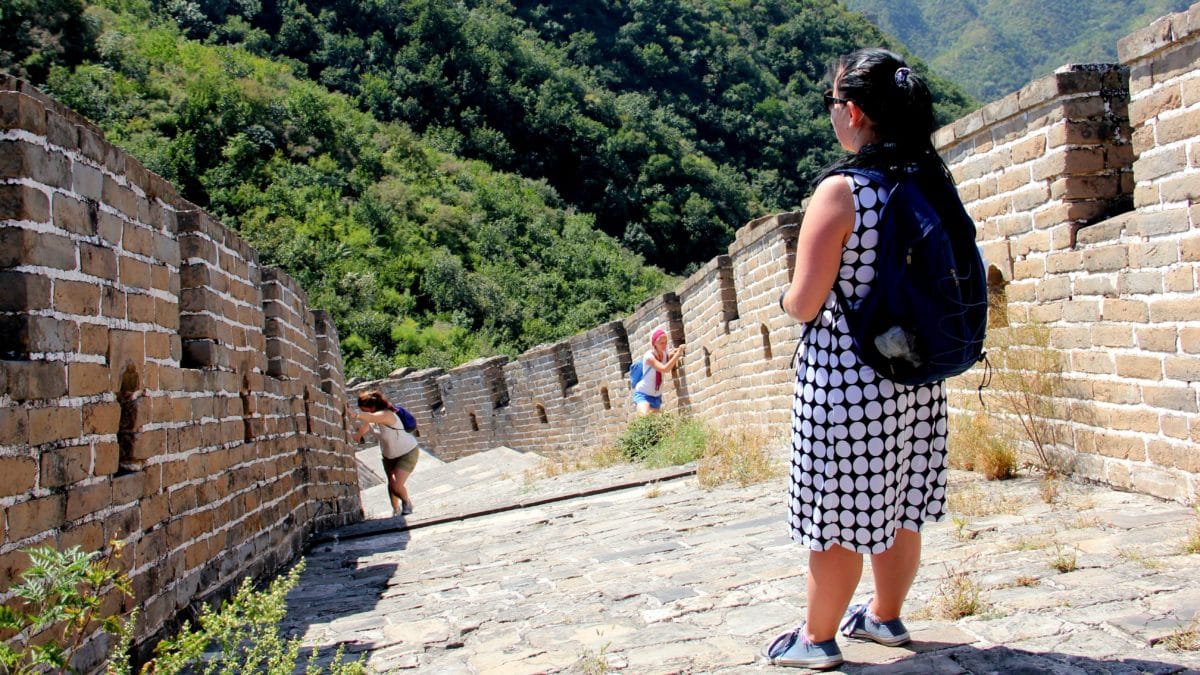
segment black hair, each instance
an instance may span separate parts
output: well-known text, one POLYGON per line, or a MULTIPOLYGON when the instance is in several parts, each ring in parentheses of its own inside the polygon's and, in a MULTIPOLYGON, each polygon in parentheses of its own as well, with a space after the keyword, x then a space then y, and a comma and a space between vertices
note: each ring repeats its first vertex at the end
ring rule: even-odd
POLYGON ((895 172, 903 166, 916 165, 922 169, 935 169, 950 175, 932 143, 932 134, 936 129, 932 95, 924 78, 910 68, 901 56, 883 48, 864 48, 840 57, 830 68, 830 81, 836 84, 837 96, 855 103, 871 121, 877 137, 876 142, 865 146, 856 153, 838 160, 821 171, 814 184, 843 168, 866 167, 895 172))

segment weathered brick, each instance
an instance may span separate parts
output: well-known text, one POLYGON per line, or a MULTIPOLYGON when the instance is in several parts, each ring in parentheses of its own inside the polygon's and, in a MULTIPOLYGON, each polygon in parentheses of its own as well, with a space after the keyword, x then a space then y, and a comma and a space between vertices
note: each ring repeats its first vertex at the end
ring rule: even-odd
POLYGON ((108 481, 92 485, 82 486, 76 486, 67 491, 66 500, 66 520, 74 521, 107 508, 112 505, 112 488, 108 481))
POLYGON ((29 444, 34 446, 61 440, 79 437, 82 429, 81 420, 81 412, 78 408, 66 406, 35 408, 29 410, 28 417, 29 444))
POLYGON ((1125 354, 1118 354, 1115 359, 1116 367, 1116 374, 1125 377, 1154 381, 1162 380, 1163 375, 1163 360, 1161 356, 1151 355, 1125 354))
POLYGON ((1149 318, 1151 322, 1156 323, 1186 322, 1194 320, 1200 313, 1200 297, 1188 297, 1184 298, 1154 298, 1149 305, 1149 318))
MULTIPOLYGON (((18 227, 1 227, 0 232, 0 269, 24 265, 47 267, 65 270, 72 270, 76 268, 76 247, 70 239, 62 236, 46 233, 40 233, 18 227)), ((0 192, 6 187, 0 184, 0 192)))
POLYGON ((56 488, 73 483, 77 483, 91 475, 91 446, 70 446, 72 447, 50 449, 43 452, 40 464, 42 469, 40 485, 44 488, 56 488))
POLYGON ((0 92, 0 129, 22 129, 38 136, 44 135, 46 131, 46 111, 44 105, 31 97, 15 91, 0 92))
POLYGON ((63 193, 55 193, 52 200, 52 216, 54 224, 59 228, 77 234, 87 236, 96 234, 98 213, 96 204, 81 201, 63 193))
POLYGON ((9 456, 0 458, 0 475, 4 476, 4 480, 0 480, 0 498, 9 497, 28 493, 35 487, 39 472, 37 464, 32 458, 9 456))
POLYGON ((61 493, 14 504, 8 507, 8 520, 9 540, 15 542, 57 529, 64 523, 66 497, 61 493))
POLYGON ((79 342, 79 327, 75 322, 62 320, 47 316, 19 315, 0 315, 0 335, 6 335, 7 343, 0 349, 6 358, 24 359, 36 354, 78 351, 79 342))
POLYGON ((1186 148, 1176 147, 1174 148, 1158 148, 1144 153, 1134 162, 1133 167, 1134 174, 1138 181, 1147 181, 1178 172, 1187 167, 1186 148))
POLYGON ((63 363, 44 361, 16 361, 5 363, 9 395, 16 401, 22 401, 38 399, 51 399, 63 396, 67 392, 66 369, 63 363))
POLYGON ((23 272, 1 271, 0 276, 0 310, 5 312, 32 311, 51 308, 51 283, 49 278, 41 275, 23 272))
POLYGON ((54 281, 54 309, 64 314, 91 316, 97 316, 100 310, 101 290, 97 284, 64 280, 59 279, 54 281))
POLYGON ((1200 382, 1200 357, 1190 356, 1172 356, 1168 355, 1165 360, 1165 370, 1167 378, 1176 380, 1180 380, 1190 382, 1200 382))
POLYGON ((1197 413, 1197 392, 1189 386, 1174 384, 1142 384, 1143 403, 1151 407, 1187 413, 1197 413))
MULTIPOLYGON (((77 546, 84 551, 97 551, 102 549, 106 543, 102 525, 96 522, 65 526, 59 536, 59 545, 64 549, 77 546)), ((104 615, 111 616, 114 614, 110 613, 104 615)))
POLYGON ((34 188, 25 185, 9 184, 2 184, 0 188, 0 220, 32 221, 38 223, 45 223, 50 221, 49 201, 45 194, 34 188))

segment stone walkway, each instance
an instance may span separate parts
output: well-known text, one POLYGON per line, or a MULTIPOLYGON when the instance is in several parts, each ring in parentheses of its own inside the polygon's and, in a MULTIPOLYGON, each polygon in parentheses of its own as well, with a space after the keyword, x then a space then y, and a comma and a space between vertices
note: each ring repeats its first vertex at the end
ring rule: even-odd
MULTIPOLYGON (((341 643, 381 673, 412 669, 433 673, 538 673, 542 672, 725 673, 775 671, 756 656, 764 641, 799 622, 804 609, 805 554, 788 539, 784 517, 785 477, 754 486, 702 490, 694 478, 619 466, 528 482, 513 451, 492 451, 460 466, 420 465, 411 485, 417 513, 407 521, 378 518, 316 539, 306 554, 308 569, 291 597, 284 628, 327 654, 341 643)), ((924 561, 905 616, 915 642, 897 650, 842 639, 846 673, 1200 673, 1200 652, 1173 652, 1155 642, 1187 626, 1200 609, 1200 555, 1183 553, 1184 542, 1197 524, 1196 513, 1180 505, 1094 486, 1063 483, 1052 505, 1044 501, 1036 478, 987 484, 970 473, 952 476, 952 519, 926 528, 924 561), (943 606, 964 603, 972 590, 979 591, 980 610, 956 621, 942 618, 943 606)), ((870 595, 869 565, 857 598, 870 595)))

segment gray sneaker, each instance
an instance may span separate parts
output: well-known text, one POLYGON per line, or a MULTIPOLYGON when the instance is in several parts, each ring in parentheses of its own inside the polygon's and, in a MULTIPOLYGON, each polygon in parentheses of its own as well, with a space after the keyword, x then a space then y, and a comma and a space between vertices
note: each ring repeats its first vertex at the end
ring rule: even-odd
POLYGON ((780 634, 764 649, 763 654, 772 665, 822 670, 834 668, 843 663, 843 658, 835 639, 814 643, 807 639, 803 625, 780 634))
POLYGON ((840 631, 848 637, 856 639, 873 641, 879 644, 893 647, 903 645, 911 641, 910 635, 902 622, 899 618, 882 622, 872 615, 869 609, 869 603, 850 605, 840 625, 840 631))
POLYGON ((412 502, 402 502, 402 507, 400 513, 402 515, 410 515, 413 511, 412 502))

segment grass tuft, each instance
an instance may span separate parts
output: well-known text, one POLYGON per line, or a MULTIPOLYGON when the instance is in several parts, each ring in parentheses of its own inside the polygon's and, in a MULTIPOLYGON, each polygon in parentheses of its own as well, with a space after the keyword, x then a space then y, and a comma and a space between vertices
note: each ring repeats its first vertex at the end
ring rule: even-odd
POLYGON ((710 489, 724 483, 735 483, 743 487, 765 481, 781 475, 782 469, 772 456, 772 446, 765 435, 746 431, 729 431, 712 435, 708 446, 697 468, 697 478, 702 487, 710 489))
POLYGON ((926 609, 926 614, 949 620, 956 620, 981 613, 987 609, 987 604, 983 598, 982 588, 963 567, 957 567, 947 564, 947 574, 939 584, 936 595, 926 609))
POLYGON ((1002 480, 1015 477, 1019 463, 1019 455, 1015 448, 1014 440, 1011 435, 993 423, 989 417, 977 414, 958 414, 951 419, 952 427, 951 436, 954 440, 950 447, 948 462, 952 468, 975 471, 989 480, 1002 480))
POLYGON ((1055 570, 1061 573, 1068 573, 1076 570, 1078 566, 1077 561, 1077 552, 1073 549, 1064 551, 1063 547, 1059 544, 1055 544, 1055 553, 1050 562, 1050 567, 1055 570))
POLYGON ((1191 529, 1188 538, 1184 541, 1183 551, 1188 554, 1195 554, 1200 553, 1200 504, 1192 506, 1196 513, 1197 519, 1191 529))

